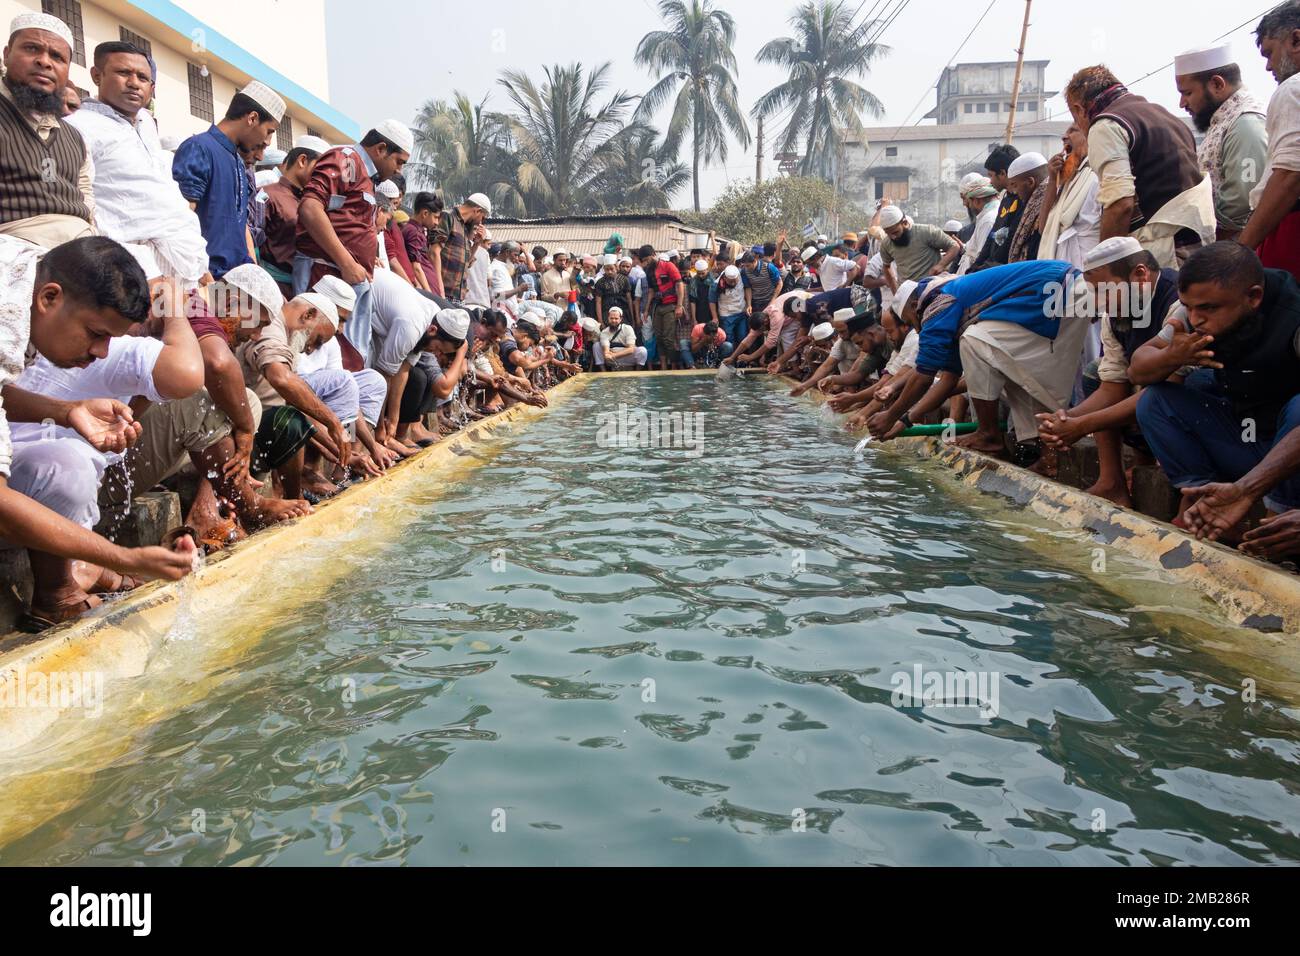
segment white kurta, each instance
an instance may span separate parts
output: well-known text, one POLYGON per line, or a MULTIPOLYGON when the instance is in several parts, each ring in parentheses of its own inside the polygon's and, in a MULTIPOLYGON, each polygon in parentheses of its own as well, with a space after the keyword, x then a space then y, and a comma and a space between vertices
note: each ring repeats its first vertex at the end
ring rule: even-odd
MULTIPOLYGON (((0 236, 0 388, 15 381, 22 373, 31 356, 30 341, 30 316, 38 262, 46 250, 30 242, 7 236, 0 236)), ((12 453, 9 424, 0 397, 0 475, 7 477, 11 475, 12 453)))
POLYGON ((109 106, 90 99, 66 120, 81 133, 94 168, 93 188, 96 210, 96 225, 100 233, 125 244, 143 245, 152 253, 164 273, 193 283, 208 270, 208 253, 197 217, 183 197, 172 175, 167 153, 161 148, 155 123, 148 111, 142 109, 134 124, 109 106))

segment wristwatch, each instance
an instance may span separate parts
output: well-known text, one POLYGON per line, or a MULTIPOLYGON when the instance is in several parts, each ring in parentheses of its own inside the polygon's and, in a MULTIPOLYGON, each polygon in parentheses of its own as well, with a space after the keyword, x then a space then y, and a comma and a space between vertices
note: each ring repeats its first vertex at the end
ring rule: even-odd
POLYGON ((904 412, 898 419, 898 423, 902 424, 905 428, 912 427, 912 421, 908 412, 904 412))

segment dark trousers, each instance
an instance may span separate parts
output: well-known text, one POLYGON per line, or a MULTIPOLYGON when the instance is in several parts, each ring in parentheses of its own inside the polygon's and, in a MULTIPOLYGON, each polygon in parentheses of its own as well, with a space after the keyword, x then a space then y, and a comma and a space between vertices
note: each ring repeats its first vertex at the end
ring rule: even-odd
POLYGON ((420 421, 434 408, 435 398, 432 387, 433 381, 428 369, 419 365, 413 365, 400 401, 399 421, 402 425, 420 421))

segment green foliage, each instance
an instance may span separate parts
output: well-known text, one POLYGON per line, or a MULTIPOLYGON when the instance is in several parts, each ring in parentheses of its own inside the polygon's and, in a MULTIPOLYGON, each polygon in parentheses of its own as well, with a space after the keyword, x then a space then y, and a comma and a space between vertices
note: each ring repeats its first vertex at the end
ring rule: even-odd
POLYGON ((790 177, 767 180, 757 185, 748 180, 731 184, 707 212, 698 217, 698 225, 712 229, 719 235, 748 244, 774 240, 782 232, 787 233, 787 244, 794 247, 801 244, 801 230, 811 218, 823 229, 830 229, 836 215, 848 224, 845 228, 855 228, 867 219, 860 208, 848 201, 837 201, 835 189, 828 183, 818 178, 790 177))

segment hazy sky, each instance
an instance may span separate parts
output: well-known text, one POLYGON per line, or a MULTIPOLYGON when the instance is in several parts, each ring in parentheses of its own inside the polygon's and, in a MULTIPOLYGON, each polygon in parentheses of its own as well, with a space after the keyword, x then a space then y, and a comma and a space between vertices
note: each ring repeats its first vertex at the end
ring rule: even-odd
MULTIPOLYGON (((476 101, 490 92, 489 107, 506 111, 510 102, 496 80, 502 68, 520 69, 540 79, 542 64, 580 62, 589 66, 611 60, 611 87, 641 94, 653 80, 632 62, 640 36, 660 26, 655 0, 623 0, 578 4, 497 0, 493 2, 426 0, 365 0, 365 37, 357 37, 356 3, 326 0, 331 102, 366 128, 389 115, 409 122, 422 102, 462 90, 476 101)), ((1087 3, 1035 0, 1025 57, 1049 60, 1048 89, 1059 90, 1077 68, 1100 60, 1128 83, 1164 66, 1132 89, 1177 111, 1171 63, 1176 52, 1210 43, 1230 30, 1248 84, 1265 103, 1275 86, 1253 44, 1253 26, 1271 4, 1252 0, 1244 6, 1206 0, 1091 0, 1087 3)), ((907 5, 879 39, 892 49, 861 82, 884 102, 887 115, 866 125, 912 124, 935 104, 934 86, 942 70, 989 5, 989 0, 864 0, 859 17, 907 5)), ((790 35, 788 19, 796 4, 787 0, 714 0, 736 18, 739 93, 745 109, 784 78, 781 69, 755 63, 756 52, 772 37, 790 35)), ((992 0, 992 7, 953 62, 1014 60, 1025 8, 1024 0, 992 0)), ((706 206, 730 181, 754 176, 755 153, 733 144, 725 163, 711 166, 701 174, 701 200, 706 206)), ((690 205, 689 188, 676 197, 678 207, 690 205)), ((1064 115, 1063 99, 1055 97, 1048 108, 1064 115)), ((764 175, 776 174, 769 150, 764 175)))

